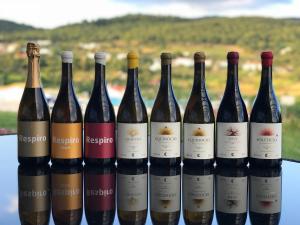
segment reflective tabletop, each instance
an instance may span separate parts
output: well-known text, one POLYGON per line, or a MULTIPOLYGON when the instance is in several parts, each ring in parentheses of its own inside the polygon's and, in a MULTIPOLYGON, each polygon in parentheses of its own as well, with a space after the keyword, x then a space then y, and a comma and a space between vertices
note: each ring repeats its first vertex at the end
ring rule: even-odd
POLYGON ((288 161, 283 161, 282 168, 266 169, 244 168, 237 169, 221 168, 192 168, 185 166, 176 168, 140 167, 136 168, 108 167, 103 168, 87 166, 77 167, 70 167, 44 166, 33 168, 19 166, 17 160, 17 144, 15 135, 0 137, 0 175, 2 179, 0 201, 0 225, 21 224, 20 219, 26 224, 121 224, 145 224, 163 224, 185 224, 185 220, 189 224, 277 224, 290 225, 300 225, 300 217, 298 213, 300 205, 300 164, 288 161))

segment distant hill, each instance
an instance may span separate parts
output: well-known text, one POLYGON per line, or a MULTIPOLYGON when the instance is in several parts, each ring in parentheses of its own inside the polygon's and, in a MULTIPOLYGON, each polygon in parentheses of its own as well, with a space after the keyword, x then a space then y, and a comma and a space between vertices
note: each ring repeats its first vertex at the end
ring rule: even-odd
POLYGON ((35 29, 31 26, 27 25, 13 22, 5 20, 0 20, 0 32, 10 32, 19 31, 30 30, 35 29))

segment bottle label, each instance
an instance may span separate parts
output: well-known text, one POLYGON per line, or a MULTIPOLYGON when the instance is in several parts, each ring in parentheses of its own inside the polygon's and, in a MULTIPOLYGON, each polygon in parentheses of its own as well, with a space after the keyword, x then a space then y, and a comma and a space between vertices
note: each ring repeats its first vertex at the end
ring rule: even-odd
POLYGON ((151 189, 150 194, 151 204, 151 210, 158 212, 175 212, 180 210, 180 175, 172 176, 161 176, 151 175, 151 184, 150 182, 151 189))
POLYGON ((250 125, 251 136, 250 139, 250 155, 252 158, 265 159, 279 159, 283 156, 281 156, 282 150, 282 124, 280 123, 257 123, 251 122, 250 125))
POLYGON ((130 175, 118 174, 117 177, 118 189, 117 194, 118 192, 117 199, 118 208, 119 210, 128 211, 141 211, 147 209, 147 174, 135 175, 130 175))
POLYGON ((216 207, 218 211, 226 213, 243 213, 247 212, 247 177, 231 177, 217 176, 217 186, 216 207))
POLYGON ((82 124, 80 123, 52 123, 52 128, 51 132, 52 132, 51 138, 52 136, 51 143, 52 141, 51 156, 52 158, 67 159, 82 158, 82 124))
POLYGON ((244 158, 248 156, 248 131, 247 122, 237 123, 226 123, 218 122, 217 125, 217 157, 224 158, 244 158))
POLYGON ((19 178, 19 207, 21 211, 40 212, 45 211, 50 209, 50 181, 49 183, 50 178, 49 175, 33 176, 26 176, 20 175, 19 178))
POLYGON ((119 158, 130 159, 147 158, 147 123, 118 123, 117 128, 117 137, 118 141, 117 148, 117 157, 119 158))
POLYGON ((251 176, 250 179, 250 210, 257 213, 268 214, 279 213, 281 210, 281 176, 279 177, 261 177, 251 176))
POLYGON ((210 159, 214 158, 214 124, 198 124, 184 123, 184 158, 191 159, 210 159))
POLYGON ((82 208, 82 173, 78 173, 76 174, 52 174, 52 202, 53 206, 52 206, 54 210, 74 210, 82 208))
POLYGON ((50 153, 49 148, 49 122, 47 121, 18 121, 18 155, 22 157, 40 157, 49 156, 50 153))
POLYGON ((199 176, 184 174, 183 177, 183 209, 188 210, 192 212, 205 212, 213 210, 213 175, 207 175, 199 176))
POLYGON ((85 141, 85 157, 90 158, 114 158, 115 156, 115 124, 113 123, 85 123, 84 129, 85 141))
POLYGON ((104 211, 113 210, 115 207, 115 176, 114 174, 110 174, 96 175, 86 174, 85 177, 85 195, 86 207, 88 210, 97 211, 104 211))
POLYGON ((180 122, 151 122, 151 157, 164 158, 171 158, 180 157, 180 122))

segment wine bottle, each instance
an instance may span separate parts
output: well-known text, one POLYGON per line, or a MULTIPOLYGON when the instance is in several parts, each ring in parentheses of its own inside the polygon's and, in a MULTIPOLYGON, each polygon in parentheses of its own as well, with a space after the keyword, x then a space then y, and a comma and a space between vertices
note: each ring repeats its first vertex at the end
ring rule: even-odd
POLYGON ((85 157, 85 163, 90 164, 106 165, 115 163, 115 116, 114 109, 108 95, 105 78, 105 61, 106 53, 102 52, 97 52, 95 55, 95 80, 93 90, 85 112, 84 123, 85 157))
POLYGON ((46 165, 35 167, 31 167, 26 165, 20 165, 18 169, 18 184, 19 202, 18 200, 19 208, 19 212, 20 224, 25 225, 29 224, 40 225, 49 225, 51 207, 50 206, 50 169, 48 165, 46 165))
POLYGON ((192 167, 188 165, 184 165, 183 170, 183 205, 184 215, 185 224, 190 225, 198 224, 201 225, 211 225, 213 220, 214 212, 214 175, 213 166, 204 167, 200 169, 197 167, 192 167))
POLYGON ((272 64, 273 56, 272 52, 264 52, 261 54, 262 64, 262 70, 260 86, 257 96, 254 103, 252 111, 250 117, 250 164, 256 166, 264 166, 271 167, 281 165, 282 157, 282 120, 281 116, 280 107, 273 88, 272 79, 272 64))
POLYGON ((148 161, 147 132, 147 128, 148 118, 146 108, 141 95, 139 87, 138 78, 138 70, 139 58, 137 52, 129 52, 127 56, 128 66, 128 75, 126 89, 118 111, 117 120, 117 156, 118 164, 127 165, 132 165, 130 166, 146 164, 148 161))
POLYGON ((52 214, 54 223, 58 225, 66 224, 79 225, 81 224, 82 216, 82 190, 82 178, 83 180, 82 171, 82 166, 72 166, 66 167, 56 164, 51 167, 51 186, 52 208, 52 214))
POLYGON ((41 86, 39 61, 40 57, 40 48, 37 44, 29 42, 27 45, 28 67, 28 74, 25 88, 21 100, 18 111, 18 120, 17 124, 18 136, 18 161, 22 164, 35 165, 48 163, 50 158, 50 143, 49 139, 50 127, 50 118, 49 109, 41 86))
POLYGON ((89 225, 95 225, 100 224, 109 225, 113 224, 115 216, 115 190, 116 184, 115 165, 111 165, 104 167, 100 167, 97 165, 89 165, 85 166, 84 193, 85 213, 86 219, 89 225))
POLYGON ((146 221, 148 209, 147 195, 148 191, 148 175, 148 169, 146 164, 142 166, 134 167, 128 167, 118 166, 117 175, 117 197, 118 213, 118 217, 120 224, 125 225, 130 224, 141 225, 145 225, 146 221))
POLYGON ((171 65, 172 55, 169 53, 161 53, 161 65, 162 69, 161 74, 161 80, 160 85, 157 96, 155 100, 151 115, 151 151, 150 160, 151 164, 169 166, 179 165, 181 161, 180 142, 181 134, 181 117, 180 110, 175 97, 171 81, 171 65))
POLYGON ((247 215, 247 192, 248 190, 247 167, 232 168, 228 167, 220 167, 218 166, 216 170, 216 215, 217 221, 219 225, 233 225, 231 224, 239 225, 243 225, 246 223, 247 215))
POLYGON ((222 101, 221 101, 217 116, 217 143, 216 160, 218 165, 229 166, 242 166, 247 164, 248 150, 248 117, 246 107, 242 98, 239 87, 238 80, 238 66, 239 54, 236 52, 230 52, 227 54, 228 64, 227 83, 222 101))
POLYGON ((194 54, 194 59, 195 63, 194 68, 194 82, 191 94, 187 104, 185 112, 183 121, 184 135, 184 163, 192 165, 207 166, 214 164, 214 125, 215 121, 213 109, 209 98, 206 90, 205 81, 205 54, 202 52, 198 52, 194 54))
POLYGON ((62 63, 62 76, 60 88, 57 98, 54 105, 51 117, 51 158, 52 162, 56 164, 67 165, 72 165, 81 164, 82 160, 82 118, 81 109, 77 99, 75 93, 73 86, 72 77, 72 67, 73 53, 70 51, 65 51, 61 53, 62 63))
POLYGON ((258 167, 254 168, 251 167, 250 174, 250 184, 249 203, 250 216, 251 224, 256 225, 278 225, 280 221, 281 211, 282 185, 282 181, 281 166, 277 166, 279 167, 261 168, 258 167))
POLYGON ((151 165, 150 170, 150 208, 152 224, 155 225, 169 224, 170 225, 177 225, 179 221, 180 215, 180 192, 181 194, 180 185, 181 176, 180 178, 181 166, 175 167, 162 167, 151 165))

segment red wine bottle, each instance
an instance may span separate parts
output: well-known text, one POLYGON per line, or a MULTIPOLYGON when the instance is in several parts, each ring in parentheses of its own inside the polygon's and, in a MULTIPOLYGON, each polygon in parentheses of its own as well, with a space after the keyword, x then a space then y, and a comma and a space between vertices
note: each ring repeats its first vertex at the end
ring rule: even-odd
POLYGON ((109 97, 106 86, 105 75, 105 61, 106 53, 102 52, 95 53, 95 80, 93 90, 88 104, 86 109, 84 121, 85 123, 84 129, 85 147, 85 163, 90 164, 106 165, 115 163, 115 116, 114 109, 109 97))
POLYGON ((238 64, 239 56, 238 52, 230 52, 227 54, 228 64, 227 83, 222 101, 221 101, 217 116, 217 143, 216 160, 218 165, 231 166, 242 166, 247 164, 248 150, 248 117, 246 107, 242 98, 239 87, 238 80, 238 64))
POLYGON ((215 119, 213 109, 209 98, 206 90, 205 81, 205 54, 202 52, 197 52, 194 56, 195 65, 194 66, 194 82, 192 90, 191 95, 187 104, 185 112, 183 121, 184 135, 184 163, 186 164, 204 166, 212 165, 214 162, 214 133, 215 119))
POLYGON ((250 164, 257 166, 264 166, 271 167, 281 165, 282 157, 282 119, 280 110, 280 106, 277 99, 273 88, 272 81, 272 62, 273 56, 272 52, 264 52, 261 54, 262 64, 262 70, 260 87, 256 98, 253 107, 250 118, 250 164))

